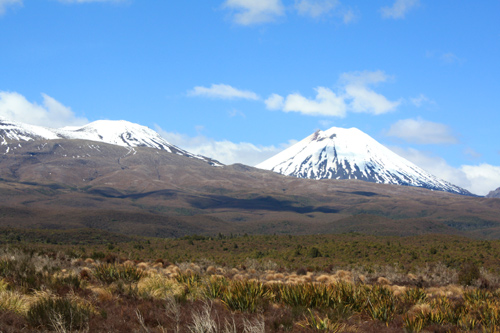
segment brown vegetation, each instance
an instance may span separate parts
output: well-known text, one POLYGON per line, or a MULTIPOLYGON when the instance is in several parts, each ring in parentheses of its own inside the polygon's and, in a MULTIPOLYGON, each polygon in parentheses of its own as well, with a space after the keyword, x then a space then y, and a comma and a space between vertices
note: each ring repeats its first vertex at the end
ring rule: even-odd
POLYGON ((16 242, 2 247, 0 255, 0 331, 5 332, 31 331, 135 332, 304 332, 323 331, 334 332, 467 331, 493 331, 500 328, 500 283, 496 241, 481 241, 443 236, 403 238, 354 235, 294 236, 259 236, 204 238, 197 237, 177 240, 142 239, 106 246, 84 249, 79 246, 16 242), (372 258, 372 264, 350 263, 348 258, 356 258, 356 248, 363 248, 378 252, 380 247, 402 258, 405 250, 424 256, 407 267, 385 263, 381 252, 372 258), (237 256, 216 257, 224 243, 238 243, 237 251, 247 251, 246 245, 266 251, 267 244, 276 249, 258 258, 241 259, 237 256), (303 255, 293 256, 301 266, 285 265, 279 249, 287 248, 287 243, 300 244, 303 255), (458 259, 473 249, 484 262, 458 259), (439 255, 442 250, 446 253, 441 258, 450 257, 450 265, 428 260, 439 255), (308 256, 309 241, 326 257, 308 256), (197 243, 206 243, 203 252, 196 249, 197 243), (332 248, 345 254, 336 258, 332 248), (159 256, 162 251, 167 254, 175 249, 175 255, 159 256))

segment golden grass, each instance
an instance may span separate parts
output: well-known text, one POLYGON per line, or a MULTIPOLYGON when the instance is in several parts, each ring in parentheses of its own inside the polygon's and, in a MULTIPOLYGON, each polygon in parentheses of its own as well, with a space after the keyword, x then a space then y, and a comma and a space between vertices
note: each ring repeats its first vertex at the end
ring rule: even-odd
POLYGON ((111 301, 113 298, 113 294, 109 288, 105 287, 97 286, 92 286, 94 285, 90 286, 89 285, 89 289, 92 293, 96 300, 100 302, 111 301))
POLYGON ((160 274, 153 274, 141 279, 137 285, 138 290, 140 295, 141 295, 145 298, 164 299, 168 297, 177 296, 181 295, 183 290, 183 286, 175 280, 164 275, 160 274))
POLYGON ((389 285, 391 284, 390 280, 384 277, 378 277, 377 282, 377 284, 382 285, 389 285))
POLYGON ((0 291, 0 311, 11 311, 23 315, 26 313, 29 307, 32 302, 32 298, 28 296, 22 294, 18 292, 12 291, 2 290, 4 291, 0 291))

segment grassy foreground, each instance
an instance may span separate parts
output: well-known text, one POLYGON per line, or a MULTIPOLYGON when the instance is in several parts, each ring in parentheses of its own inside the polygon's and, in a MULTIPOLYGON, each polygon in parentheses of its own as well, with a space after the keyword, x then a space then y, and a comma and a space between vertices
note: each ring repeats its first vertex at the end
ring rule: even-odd
POLYGON ((194 236, 176 240, 125 238, 109 234, 80 233, 79 239, 60 232, 32 233, 13 229, 3 235, 0 251, 0 332, 33 332, 46 331, 69 332, 391 332, 494 332, 500 329, 500 284, 498 252, 498 242, 439 236, 426 236, 406 238, 364 236, 355 234, 314 236, 194 236))

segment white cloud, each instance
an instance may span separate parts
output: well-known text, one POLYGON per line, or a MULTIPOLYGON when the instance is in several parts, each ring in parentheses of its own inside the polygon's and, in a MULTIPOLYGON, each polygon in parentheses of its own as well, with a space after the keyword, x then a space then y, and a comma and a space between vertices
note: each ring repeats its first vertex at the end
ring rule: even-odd
POLYGON ((331 116, 344 117, 346 113, 346 105, 343 97, 339 96, 329 89, 324 87, 319 87, 315 89, 317 93, 315 99, 308 99, 297 93, 288 95, 283 105, 282 110, 286 112, 299 112, 307 115, 320 116, 331 116))
POLYGON ((412 162, 421 168, 434 175, 453 184, 461 187, 470 190, 472 184, 465 173, 459 168, 452 167, 441 157, 433 155, 427 152, 423 152, 412 148, 405 149, 400 147, 388 147, 396 153, 412 162))
POLYGON ((450 128, 446 125, 438 123, 427 121, 420 118, 415 119, 406 119, 398 121, 392 125, 387 133, 387 135, 400 138, 408 142, 420 144, 455 144, 458 140, 453 134, 450 128))
POLYGON ((243 99, 258 100, 259 96, 253 92, 249 91, 241 90, 235 88, 229 85, 221 84, 212 84, 210 88, 200 86, 196 86, 190 91, 188 93, 189 96, 199 96, 215 98, 222 99, 243 99))
POLYGON ((354 112, 361 112, 372 113, 377 115, 381 114, 386 113, 395 109, 401 103, 398 101, 392 102, 388 100, 384 96, 362 86, 349 85, 345 87, 347 95, 352 99, 351 107, 354 112))
POLYGON ((267 109, 272 110, 281 110, 284 106, 284 98, 281 96, 277 94, 272 94, 269 98, 265 100, 265 102, 267 109))
POLYGON ((485 195, 499 187, 500 187, 500 166, 495 166, 488 164, 484 163, 479 165, 464 165, 460 168, 467 176, 471 183, 471 185, 468 189, 472 192, 481 195, 485 195))
POLYGON ((377 83, 386 81, 388 77, 383 71, 365 72, 359 72, 345 73, 341 75, 339 88, 337 92, 325 87, 318 87, 315 89, 317 93, 314 99, 307 98, 298 93, 291 94, 284 98, 276 94, 271 95, 265 102, 268 109, 273 110, 281 109, 286 112, 299 112, 307 115, 344 117, 348 111, 353 112, 362 112, 371 113, 377 115, 395 110, 401 102, 399 101, 390 101, 384 96, 373 91, 369 86, 377 83))
POLYGON ((171 143, 190 152, 213 158, 225 164, 229 164, 240 163, 252 166, 256 165, 265 160, 273 156, 298 141, 292 140, 285 144, 277 146, 260 146, 245 142, 235 143, 227 140, 219 141, 200 135, 193 137, 186 135, 162 130, 159 126, 156 126, 156 131, 171 143))
POLYGON ((18 93, 14 92, 10 92, 0 91, 0 116, 12 120, 26 123, 34 125, 56 128, 66 126, 76 126, 88 123, 86 118, 77 117, 72 110, 46 94, 42 94, 43 100, 42 105, 29 102, 25 97, 18 93))
POLYGON ((381 8, 381 13, 383 18, 403 19, 408 12, 419 5, 419 0, 396 0, 392 6, 393 7, 385 7, 381 8))
POLYGON ((228 8, 236 12, 233 17, 234 22, 241 25, 250 25, 271 22, 280 16, 284 15, 284 7, 281 0, 226 0, 222 7, 228 8))
POLYGON ((300 15, 316 18, 321 16, 327 14, 336 8, 340 3, 338 0, 297 0, 295 4, 295 8, 300 15))
POLYGON ((416 150, 412 148, 406 149, 398 147, 389 147, 393 151, 434 175, 451 183, 466 189, 475 194, 480 195, 486 195, 490 191, 500 187, 500 166, 494 166, 489 164, 471 165, 463 165, 459 167, 450 166, 442 157, 435 156, 429 153, 416 150))
POLYGON ((380 71, 368 71, 345 73, 341 75, 341 81, 345 82, 345 87, 346 99, 350 100, 350 109, 355 112, 362 112, 371 113, 377 115, 389 112, 395 110, 401 102, 399 101, 390 101, 384 96, 374 91, 368 86, 387 81, 389 78, 384 72, 379 70, 380 71))
POLYGON ((5 13, 6 9, 8 6, 17 5, 23 5, 23 0, 0 0, 0 15, 2 15, 5 13))

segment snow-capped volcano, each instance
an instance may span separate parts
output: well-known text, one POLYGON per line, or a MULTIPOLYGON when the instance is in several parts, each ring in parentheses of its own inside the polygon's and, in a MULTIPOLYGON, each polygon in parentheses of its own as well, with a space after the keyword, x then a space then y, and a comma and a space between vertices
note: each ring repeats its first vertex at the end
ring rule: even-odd
POLYGON ((356 179, 378 183, 413 186, 467 195, 472 195, 468 191, 438 178, 425 171, 409 161, 396 154, 360 130, 355 128, 348 129, 333 127, 325 131, 318 131, 292 146, 256 166, 262 169, 270 170, 285 175, 294 176, 300 178, 323 179, 356 179))
POLYGON ((221 165, 219 162, 203 156, 193 154, 169 143, 156 132, 148 127, 122 120, 115 121, 107 120, 99 120, 80 127, 74 127, 74 126, 55 129, 21 123, 0 118, 0 145, 5 146, 21 141, 45 140, 66 139, 76 139, 93 141, 128 147, 148 147, 163 150, 180 155, 203 160, 212 165, 221 165))

